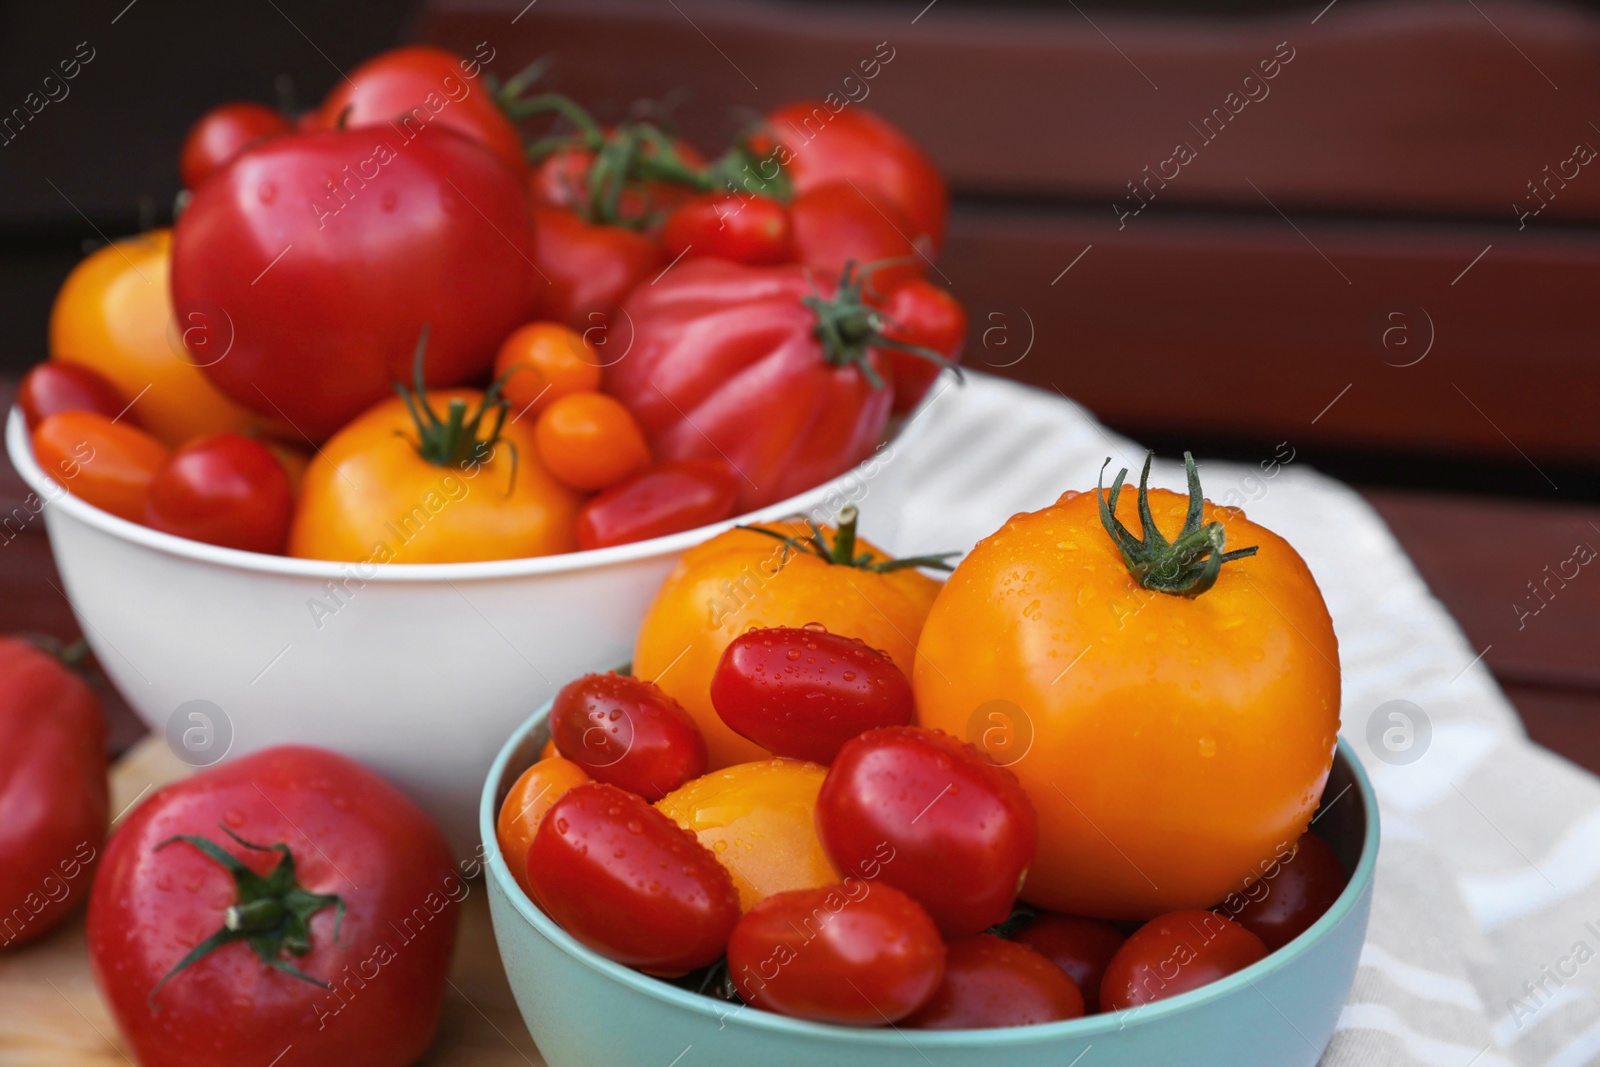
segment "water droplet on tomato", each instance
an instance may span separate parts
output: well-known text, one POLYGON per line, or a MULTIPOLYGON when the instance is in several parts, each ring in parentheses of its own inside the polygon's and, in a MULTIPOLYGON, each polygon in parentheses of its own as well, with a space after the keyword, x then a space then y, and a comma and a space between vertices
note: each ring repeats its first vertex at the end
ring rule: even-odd
POLYGON ((244 825, 246 820, 244 815, 235 809, 229 809, 224 812, 223 818, 223 822, 228 826, 236 829, 244 825))
POLYGON ((1217 747, 1215 739, 1208 735, 1201 738, 1198 745, 1200 757, 1208 759, 1214 757, 1217 751, 1217 747))

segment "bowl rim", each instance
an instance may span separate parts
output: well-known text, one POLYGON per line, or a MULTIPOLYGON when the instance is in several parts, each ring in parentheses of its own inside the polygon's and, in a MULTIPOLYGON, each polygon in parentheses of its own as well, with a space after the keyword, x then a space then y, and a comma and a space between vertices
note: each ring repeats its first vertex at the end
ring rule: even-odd
POLYGON ((678 554, 736 525, 772 521, 808 511, 854 480, 868 480, 877 475, 861 473, 869 466, 885 462, 884 451, 894 452, 910 440, 906 431, 921 421, 913 415, 868 458, 838 475, 789 498, 716 523, 629 544, 543 556, 475 562, 435 563, 384 563, 303 559, 216 546, 162 532, 121 518, 84 501, 56 482, 36 463, 20 406, 11 406, 5 433, 9 459, 31 492, 41 501, 39 514, 47 507, 58 507, 79 522, 111 536, 164 554, 230 569, 317 579, 350 579, 353 570, 365 582, 466 581, 568 573, 678 554))
MULTIPOLYGON (((578 942, 538 908, 518 886, 499 847, 496 830, 498 811, 496 794, 514 756, 546 721, 552 701, 546 701, 506 740, 490 768, 480 800, 479 823, 486 876, 505 895, 520 918, 577 963, 601 973, 633 991, 724 1025, 744 1025, 793 1038, 895 1046, 914 1035, 892 1025, 883 1029, 862 1029, 797 1019, 691 992, 606 958, 578 942)), ((1092 1037, 1125 1028, 1136 1019, 1147 1016, 1156 1019, 1194 1009, 1236 993, 1295 961, 1350 916, 1371 886, 1381 838, 1377 799, 1370 781, 1352 746, 1340 735, 1335 749, 1335 762, 1342 757, 1351 773, 1353 790, 1364 808, 1365 826, 1359 857, 1346 885, 1334 904, 1302 935, 1243 970, 1193 990, 1143 1006, 1052 1023, 1005 1028, 914 1031, 917 1047, 954 1048, 992 1047, 1092 1037)))

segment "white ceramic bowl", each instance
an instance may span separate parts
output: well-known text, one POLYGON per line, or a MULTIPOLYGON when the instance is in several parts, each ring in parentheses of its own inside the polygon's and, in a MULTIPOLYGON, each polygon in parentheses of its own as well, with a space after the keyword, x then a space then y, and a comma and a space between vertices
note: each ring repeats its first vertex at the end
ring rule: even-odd
MULTIPOLYGON (((285 742, 314 744, 345 752, 395 781, 435 815, 462 856, 477 849, 476 807, 484 778, 502 741, 568 679, 630 659, 638 623, 659 585, 683 551, 733 524, 803 513, 828 522, 840 507, 866 495, 894 451, 909 445, 909 432, 860 467, 801 495, 723 523, 625 546, 547 557, 479 563, 368 566, 295 559, 216 547, 165 534, 113 516, 67 493, 35 464, 20 410, 12 409, 6 432, 10 460, 36 496, 11 525, 42 516, 69 601, 98 660, 138 714, 185 760, 198 766, 285 742)), ((865 533, 892 542, 892 502, 875 499, 865 513, 865 533)))

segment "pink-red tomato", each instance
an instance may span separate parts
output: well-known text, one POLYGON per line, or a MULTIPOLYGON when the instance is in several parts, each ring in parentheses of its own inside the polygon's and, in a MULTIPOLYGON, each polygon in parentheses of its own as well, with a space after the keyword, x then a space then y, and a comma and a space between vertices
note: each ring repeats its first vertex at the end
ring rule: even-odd
POLYGON ((1033 1025, 1076 1018, 1083 1014, 1084 1001, 1077 987, 1064 971, 1030 948, 986 933, 952 941, 948 946, 944 980, 930 999, 903 1022, 906 1027, 925 1029, 973 1029, 1033 1025))
MULTIPOLYGON (((884 333, 893 340, 929 349, 953 363, 959 362, 968 324, 965 310, 952 294, 923 279, 915 279, 896 288, 890 295, 883 311, 889 324, 884 333)), ((882 350, 894 376, 894 414, 907 414, 917 406, 943 368, 937 361, 903 350, 886 347, 882 350)))
POLYGON ((922 277, 927 262, 909 238, 911 227, 892 204, 871 202, 858 188, 844 183, 821 185, 797 195, 789 207, 795 261, 828 274, 840 273, 848 262, 872 266, 865 292, 874 299, 882 299, 900 285, 922 277))
POLYGON ((661 231, 663 249, 669 258, 714 257, 752 265, 776 264, 789 261, 792 255, 792 231, 789 210, 771 197, 720 193, 707 193, 681 205, 667 219, 661 231))
POLYGON ((571 936, 610 959, 658 974, 678 974, 712 963, 723 954, 740 913, 738 894, 727 871, 694 836, 636 795, 602 781, 576 785, 551 807, 538 827, 528 853, 527 878, 537 904, 571 936))
POLYGON ((96 370, 85 365, 56 360, 48 360, 34 366, 19 383, 16 398, 24 416, 25 424, 31 433, 47 417, 62 411, 76 410, 93 412, 113 420, 120 416, 135 426, 139 425, 130 406, 112 383, 96 370))
POLYGON ((577 517, 576 536, 580 549, 593 549, 635 542, 701 527, 734 516, 737 500, 737 479, 726 463, 716 459, 669 461, 647 469, 599 493, 583 505, 577 517))
POLYGON ((808 1020, 856 1026, 874 1026, 898 1021, 922 1005, 938 987, 944 973, 945 946, 927 912, 907 895, 884 884, 852 879, 840 884, 778 893, 757 903, 734 927, 727 949, 728 975, 742 999, 756 1007, 808 1020))
POLYGON ((1262 876, 1240 893, 1230 897, 1214 910, 1223 912, 1260 938, 1270 952, 1289 943, 1310 927, 1336 901, 1343 890, 1347 877, 1340 862, 1326 842, 1309 831, 1300 837, 1291 855, 1283 861, 1270 864, 1262 876))
POLYGON ((190 128, 180 149, 179 170, 184 188, 193 190, 210 175, 221 168, 256 141, 292 132, 295 127, 291 119, 275 109, 252 102, 229 102, 207 110, 190 128))
POLYGON ((846 743, 837 754, 817 800, 818 831, 831 859, 841 871, 858 871, 886 841, 895 855, 883 863, 879 878, 909 893, 927 909, 947 938, 977 933, 1007 918, 1035 853, 1036 814, 1011 772, 982 759, 974 748, 941 732, 912 726, 874 729, 846 743))
POLYGON ((1107 965, 1124 942, 1124 936, 1115 926, 1103 921, 1054 913, 1043 913, 1013 934, 1013 940, 1032 949, 1050 960, 1066 972, 1082 992, 1086 1013, 1099 1012, 1099 990, 1107 965))
POLYGON ((829 764, 848 740, 876 727, 909 725, 916 712, 910 682, 888 655, 855 638, 831 633, 818 627, 772 627, 747 630, 726 647, 712 679, 710 697, 719 717, 736 732, 775 754, 829 764))
POLYGON ((551 735, 561 755, 581 767, 591 778, 616 785, 653 802, 706 771, 707 759, 706 743, 687 712, 671 697, 649 681, 615 673, 589 674, 567 684, 555 695, 550 714, 551 735))
POLYGON ((1233 921, 1205 910, 1182 910, 1153 918, 1128 938, 1107 966, 1098 996, 1102 1010, 1119 1010, 1164 999, 1200 987, 1241 970, 1265 957, 1267 950, 1261 939, 1233 921))
POLYGON ((145 523, 154 529, 211 544, 255 552, 281 554, 286 546, 294 502, 287 471, 275 455, 260 442, 237 434, 220 434, 197 439, 173 452, 151 481, 145 500, 145 523))

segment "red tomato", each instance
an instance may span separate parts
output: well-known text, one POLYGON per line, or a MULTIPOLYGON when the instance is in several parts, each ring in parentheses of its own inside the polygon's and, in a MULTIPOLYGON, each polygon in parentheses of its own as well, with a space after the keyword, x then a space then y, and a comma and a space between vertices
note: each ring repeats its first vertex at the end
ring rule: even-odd
POLYGON ((630 408, 642 427, 658 460, 725 459, 739 475, 740 511, 782 500, 839 474, 867 457, 883 435, 892 401, 880 355, 871 347, 881 323, 853 277, 838 285, 799 266, 749 267, 712 258, 681 263, 652 284, 639 287, 623 307, 635 333, 626 356, 608 367, 606 389, 630 408), (830 340, 819 339, 825 323, 830 340))
POLYGON ((0 814, 0 949, 28 943, 61 924, 87 895, 106 834, 108 815, 105 722, 93 690, 56 657, 18 638, 0 637, 0 814))
POLYGON ((1111 1012, 1159 1000, 1198 988, 1247 967, 1265 957, 1268 949, 1256 935, 1224 917, 1202 910, 1183 910, 1153 918, 1128 938, 1107 966, 1099 993, 1100 1008, 1111 1012))
POLYGON ((852 103, 835 110, 822 101, 802 101, 783 106, 768 116, 762 134, 778 145, 777 157, 798 196, 826 183, 851 181, 879 205, 893 205, 911 222, 907 237, 928 236, 934 253, 942 244, 948 212, 948 191, 939 169, 908 136, 884 119, 852 103))
POLYGON ((574 938, 612 960, 660 974, 680 973, 712 963, 722 955, 740 912, 738 893, 725 867, 690 833, 636 795, 609 784, 591 781, 572 788, 544 815, 529 851, 527 875, 536 902, 574 938))
POLYGON ((179 171, 184 188, 194 190, 208 176, 221 168, 256 141, 293 132, 295 127, 292 120, 275 109, 253 102, 233 102, 220 105, 207 111, 190 127, 180 151, 179 171))
POLYGON ((661 232, 663 250, 669 261, 679 258, 715 257, 751 265, 764 265, 788 262, 793 258, 791 221, 788 209, 776 200, 766 196, 708 193, 686 202, 668 217, 661 232))
POLYGON ((408 139, 432 123, 452 129, 489 149, 519 176, 526 170, 523 143, 517 128, 479 78, 483 62, 494 55, 483 56, 483 45, 471 59, 432 46, 410 46, 394 49, 371 58, 334 84, 313 121, 323 129, 379 127, 408 139))
POLYGON ((733 730, 774 754, 828 764, 848 740, 876 727, 909 725, 916 715, 910 682, 889 656, 855 638, 830 633, 819 627, 773 627, 748 630, 733 640, 723 652, 711 682, 710 697, 719 717, 733 730))
MULTIPOLYGON (((590 221, 656 230, 664 216, 696 195, 702 183, 695 175, 703 166, 703 158, 687 143, 670 139, 648 124, 630 124, 603 134, 612 142, 632 137, 639 143, 631 167, 616 195, 616 205, 597 204, 592 196, 597 152, 580 144, 562 148, 550 154, 533 169, 530 186, 536 203, 571 208, 590 221), (662 169, 681 175, 680 180, 652 179, 649 175, 662 169), (664 146, 669 146, 672 159, 662 162, 664 146)), ((600 175, 601 184, 609 188, 610 176, 600 175)))
POLYGON ((201 542, 255 552, 281 554, 286 546, 294 501, 287 472, 277 458, 263 444, 238 434, 220 434, 197 439, 174 452, 156 474, 145 497, 145 522, 152 528, 201 542))
POLYGON ((874 204, 858 188, 844 183, 819 185, 796 195, 790 207, 795 261, 833 275, 841 272, 847 263, 883 265, 872 268, 866 280, 866 292, 877 301, 902 284, 922 277, 926 262, 908 237, 910 226, 892 203, 874 204))
POLYGON ((1033 950, 990 934, 979 934, 949 943, 944 980, 930 999, 903 1023, 908 1027, 926 1029, 972 1029, 1032 1025, 1075 1018, 1083 1015, 1084 1003, 1077 986, 1061 969, 1033 950))
MULTIPOLYGON (((883 310, 889 324, 885 332, 893 340, 927 349, 953 363, 959 362, 968 324, 965 310, 952 294, 922 279, 915 279, 894 289, 883 310)), ((926 394, 943 367, 933 359, 897 348, 885 347, 884 352, 894 375, 894 414, 906 414, 913 410, 926 394)))
POLYGON ((584 332, 585 339, 598 345, 601 339, 593 335, 596 327, 603 332, 628 293, 647 278, 653 278, 666 264, 658 244, 651 236, 622 226, 588 223, 569 208, 534 206, 534 229, 531 256, 539 274, 534 277, 532 294, 541 318, 559 321, 584 332))
POLYGON ((575 534, 581 549, 592 549, 640 541, 707 525, 734 516, 738 491, 735 476, 722 460, 683 460, 658 465, 608 489, 588 501, 579 512, 575 534))
POLYGON ((686 711, 675 700, 648 681, 614 673, 586 675, 564 686, 554 699, 549 717, 552 737, 560 754, 578 765, 596 780, 611 783, 653 802, 706 771, 707 760, 706 743, 686 711))
POLYGON ((58 412, 73 410, 94 412, 109 419, 116 419, 120 416, 137 427, 138 423, 127 401, 110 381, 94 369, 82 364, 53 360, 49 360, 36 365, 24 376, 17 389, 16 400, 22 411, 27 428, 31 433, 45 418, 58 412))
POLYGON ((1037 821, 1032 807, 1012 773, 981 758, 973 747, 938 731, 905 726, 874 729, 843 745, 831 766, 817 801, 817 825, 825 848, 838 870, 856 871, 887 841, 895 857, 882 863, 881 879, 909 893, 927 908, 947 938, 976 933, 1004 920, 1009 915, 1022 879, 1034 857, 1037 821))
POLYGON ((945 946, 927 912, 907 895, 887 885, 852 879, 841 884, 777 893, 757 903, 734 927, 727 949, 727 972, 741 998, 755 1007, 808 1020, 858 1026, 874 1026, 898 1021, 922 1005, 939 985, 944 973, 945 946))
POLYGON ((58 483, 89 504, 133 523, 143 522, 147 490, 170 453, 163 444, 141 430, 90 411, 67 410, 45 418, 31 436, 35 460, 58 483))
POLYGON ((267 141, 248 151, 199 188, 178 222, 174 240, 171 282, 175 309, 189 323, 201 315, 211 341, 227 336, 223 357, 209 356, 203 369, 215 385, 245 406, 317 440, 325 437, 390 393, 393 381, 411 382, 413 359, 424 326, 428 331, 426 374, 428 386, 452 385, 488 373, 501 339, 529 318, 534 273, 527 254, 527 203, 523 186, 494 156, 473 142, 435 123, 411 141, 392 128, 294 134, 267 141))
POLYGON ((1044 913, 1018 930, 1012 937, 1016 942, 1032 949, 1050 960, 1066 972, 1082 993, 1086 1012, 1099 1012, 1099 990, 1107 965, 1126 939, 1115 926, 1103 921, 1053 913, 1044 913))
POLYGON ((89 908, 87 937, 95 978, 135 1059, 141 1064, 228 1067, 284 1056, 283 1064, 359 1064, 363 1067, 403 1067, 421 1059, 433 1039, 440 1018, 458 911, 469 887, 456 872, 441 831, 415 803, 385 780, 346 757, 315 748, 287 746, 257 752, 166 786, 132 811, 107 848, 89 908))
POLYGON ((1288 859, 1270 864, 1266 872, 1249 887, 1229 898, 1213 910, 1223 913, 1260 938, 1269 951, 1274 951, 1293 940, 1310 927, 1337 900, 1348 879, 1340 862, 1326 842, 1310 831, 1300 837, 1288 859))

